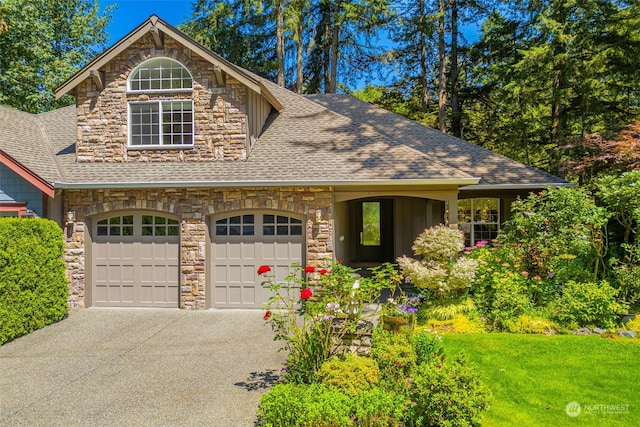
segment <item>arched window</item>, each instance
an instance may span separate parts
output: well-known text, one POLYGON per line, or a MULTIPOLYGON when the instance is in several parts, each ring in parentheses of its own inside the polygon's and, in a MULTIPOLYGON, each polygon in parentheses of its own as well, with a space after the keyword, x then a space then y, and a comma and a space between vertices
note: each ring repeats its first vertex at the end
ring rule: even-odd
POLYGON ((134 69, 129 78, 129 91, 172 91, 185 89, 189 90, 192 89, 192 77, 189 71, 180 63, 170 58, 153 58, 144 62, 134 69))
POLYGON ((193 146, 193 101, 190 96, 185 99, 185 92, 192 92, 193 82, 190 72, 180 63, 170 58, 153 58, 144 62, 134 69, 128 78, 128 88, 131 93, 148 93, 163 92, 162 99, 145 101, 129 101, 129 145, 133 147, 182 146, 193 146), (168 93, 176 93, 176 99, 167 99, 168 93))

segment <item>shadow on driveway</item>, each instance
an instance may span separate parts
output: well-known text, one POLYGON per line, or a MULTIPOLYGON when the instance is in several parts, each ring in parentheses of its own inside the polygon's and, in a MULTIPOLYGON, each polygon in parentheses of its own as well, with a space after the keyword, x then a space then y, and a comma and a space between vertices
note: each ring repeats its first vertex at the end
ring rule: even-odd
POLYGON ((263 320, 260 310, 221 310, 191 311, 172 309, 87 309, 73 313, 66 319, 8 343, 0 348, 0 425, 24 426, 254 426, 258 398, 277 382, 286 354, 277 352, 280 343, 272 341, 272 330, 263 320))

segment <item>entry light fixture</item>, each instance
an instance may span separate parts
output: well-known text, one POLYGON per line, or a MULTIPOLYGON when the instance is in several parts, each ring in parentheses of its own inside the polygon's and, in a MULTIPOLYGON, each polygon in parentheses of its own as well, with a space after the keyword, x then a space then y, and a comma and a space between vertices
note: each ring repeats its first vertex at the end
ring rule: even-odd
POLYGON ((68 210, 66 214, 66 223, 69 224, 75 223, 76 219, 76 211, 74 210, 68 210))

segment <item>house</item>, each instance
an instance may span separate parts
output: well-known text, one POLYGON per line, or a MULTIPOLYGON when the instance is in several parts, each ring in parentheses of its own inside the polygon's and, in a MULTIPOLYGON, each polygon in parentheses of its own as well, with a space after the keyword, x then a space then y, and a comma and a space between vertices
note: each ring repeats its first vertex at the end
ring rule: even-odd
POLYGON ((268 264, 281 278, 293 262, 319 266, 332 257, 361 268, 411 253, 412 242, 422 229, 442 222, 465 230, 469 243, 494 238, 514 199, 550 185, 566 185, 563 180, 345 95, 299 96, 223 59, 156 16, 151 17, 61 85, 55 95, 75 95, 76 104, 37 116, 0 107, 0 206, 14 215, 29 209, 59 222, 65 231, 71 309, 92 306, 179 307, 187 309, 261 307, 269 296, 256 274, 257 265, 268 264))

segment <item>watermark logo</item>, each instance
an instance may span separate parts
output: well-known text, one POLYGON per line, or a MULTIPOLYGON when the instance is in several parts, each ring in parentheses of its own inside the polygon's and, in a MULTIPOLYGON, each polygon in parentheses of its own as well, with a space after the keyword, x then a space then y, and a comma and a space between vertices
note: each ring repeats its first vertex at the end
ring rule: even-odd
POLYGON ((577 417, 581 412, 581 405, 577 402, 569 402, 566 406, 565 410, 568 416, 573 417, 577 417))
POLYGON ((583 413, 584 414, 599 415, 625 415, 629 414, 630 404, 581 404, 577 402, 569 402, 564 409, 569 417, 576 417, 583 413))

